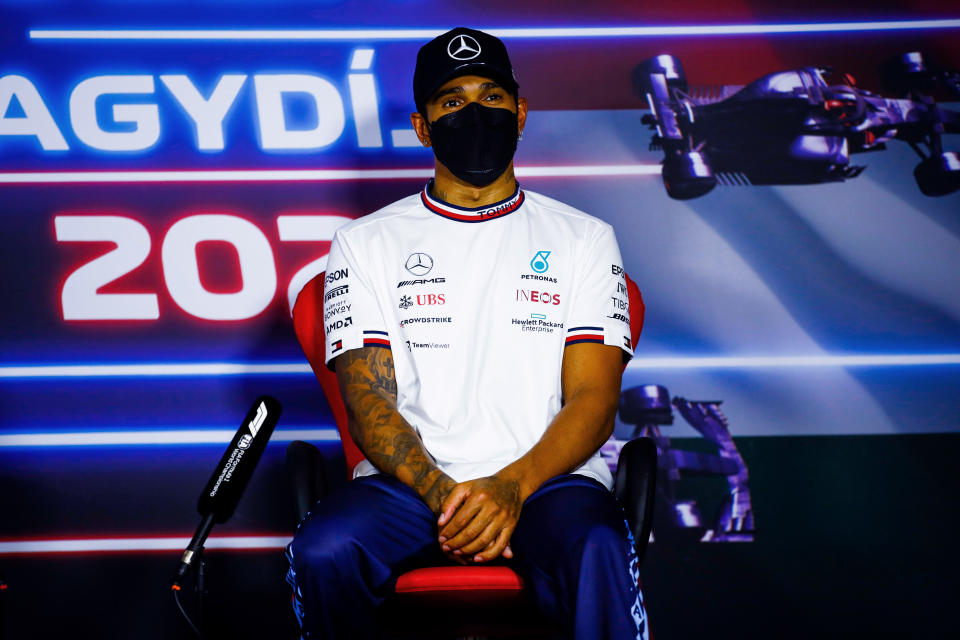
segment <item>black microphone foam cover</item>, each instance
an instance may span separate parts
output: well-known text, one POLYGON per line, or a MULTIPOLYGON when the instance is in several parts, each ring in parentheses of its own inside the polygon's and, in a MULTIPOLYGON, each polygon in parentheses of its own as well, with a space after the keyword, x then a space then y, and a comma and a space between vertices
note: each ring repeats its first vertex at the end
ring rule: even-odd
POLYGON ((275 399, 268 396, 261 396, 254 402, 210 478, 198 500, 198 511, 203 516, 212 515, 216 523, 223 523, 232 515, 278 421, 281 411, 281 404, 275 399))

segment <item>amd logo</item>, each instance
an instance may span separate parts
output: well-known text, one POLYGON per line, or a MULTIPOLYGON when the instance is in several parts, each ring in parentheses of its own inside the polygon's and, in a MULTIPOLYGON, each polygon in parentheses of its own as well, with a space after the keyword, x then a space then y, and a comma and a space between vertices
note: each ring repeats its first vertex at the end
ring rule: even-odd
POLYGON ((348 327, 352 325, 352 316, 349 316, 343 319, 333 322, 326 325, 326 333, 330 333, 333 331, 341 329, 348 327))

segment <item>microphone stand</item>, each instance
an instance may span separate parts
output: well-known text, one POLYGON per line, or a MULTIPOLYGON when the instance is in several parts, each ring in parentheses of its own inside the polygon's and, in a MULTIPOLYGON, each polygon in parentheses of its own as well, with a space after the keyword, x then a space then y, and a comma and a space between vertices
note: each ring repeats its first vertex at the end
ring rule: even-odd
POLYGON ((204 548, 201 546, 197 553, 197 578, 196 582, 197 604, 197 626, 203 635, 204 627, 204 607, 205 597, 207 593, 205 577, 205 567, 204 548))
POLYGON ((183 554, 172 584, 175 602, 191 628, 200 639, 204 638, 203 627, 204 600, 207 592, 205 574, 204 544, 214 524, 214 514, 210 513, 204 517, 183 554), (196 571, 195 589, 197 596, 196 625, 191 619, 179 602, 178 594, 181 590, 181 584, 194 567, 196 571))

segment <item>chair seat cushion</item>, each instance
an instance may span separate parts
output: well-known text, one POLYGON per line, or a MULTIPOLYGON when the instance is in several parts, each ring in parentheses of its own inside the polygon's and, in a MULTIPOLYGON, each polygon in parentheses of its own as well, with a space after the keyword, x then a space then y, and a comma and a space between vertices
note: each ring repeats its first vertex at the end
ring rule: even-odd
POLYGON ((394 593, 401 594, 459 591, 494 591, 519 594, 524 590, 524 583, 521 577, 509 567, 501 566, 446 566, 415 569, 403 574, 398 578, 394 593))

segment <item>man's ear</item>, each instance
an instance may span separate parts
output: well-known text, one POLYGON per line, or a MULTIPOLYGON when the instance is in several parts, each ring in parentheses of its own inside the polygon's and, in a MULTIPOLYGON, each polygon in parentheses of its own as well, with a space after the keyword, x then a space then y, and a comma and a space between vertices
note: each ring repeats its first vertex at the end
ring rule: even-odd
POLYGON ((522 133, 525 127, 528 108, 528 104, 526 98, 520 97, 517 102, 518 131, 518 133, 522 133))
POLYGON ((416 134, 421 143, 425 147, 431 147, 431 141, 429 127, 425 117, 420 112, 413 112, 410 116, 411 123, 416 134))

